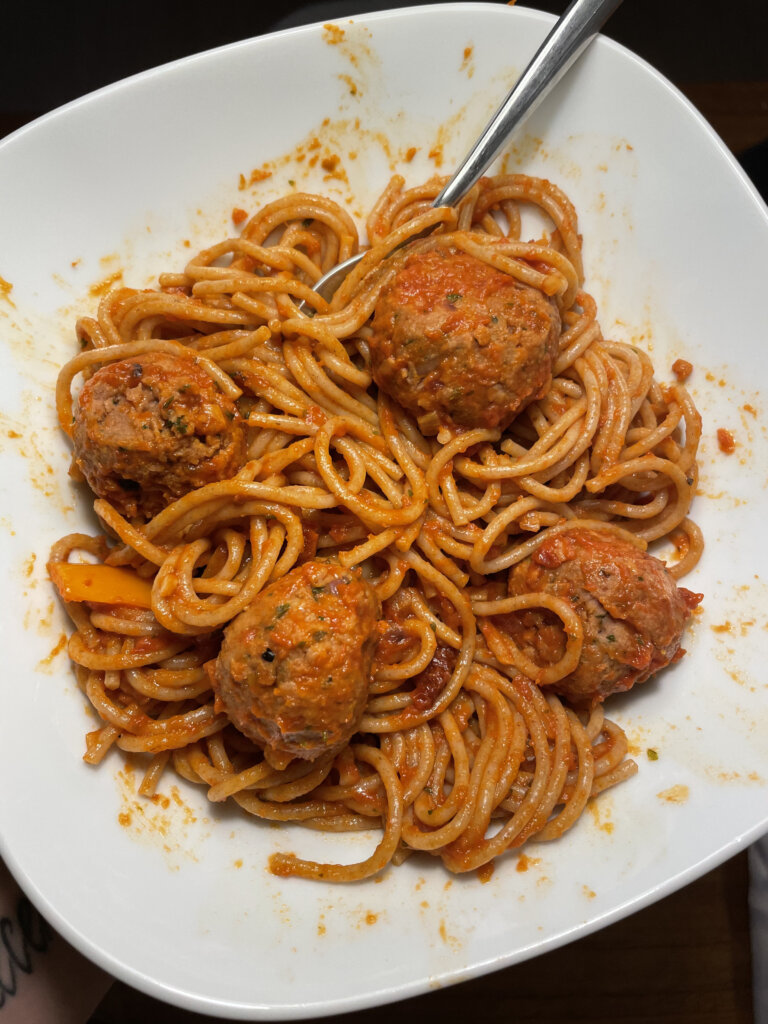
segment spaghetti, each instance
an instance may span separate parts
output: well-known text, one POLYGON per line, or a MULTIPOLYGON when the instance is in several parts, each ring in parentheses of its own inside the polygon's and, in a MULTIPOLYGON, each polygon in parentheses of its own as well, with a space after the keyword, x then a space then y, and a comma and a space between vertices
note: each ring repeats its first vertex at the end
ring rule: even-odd
MULTIPOLYGON (((474 870, 529 839, 554 840, 575 823, 589 799, 635 773, 623 731, 603 716, 602 693, 574 703, 566 686, 596 635, 575 606, 573 581, 523 592, 513 584, 536 558, 556 576, 552 552, 583 539, 661 565, 643 553, 650 542, 672 540, 679 558, 665 573, 676 580, 694 567, 703 546, 700 531, 687 517, 696 483, 700 418, 682 383, 660 386, 645 352, 602 337, 594 301, 582 288, 581 240, 574 206, 552 183, 516 174, 483 179, 456 209, 431 208, 442 181, 408 189, 395 177, 368 217, 369 249, 329 303, 312 290, 320 275, 358 250, 357 227, 330 198, 298 193, 268 204, 247 222, 241 234, 200 251, 180 274, 162 274, 155 290, 117 289, 76 326, 82 350, 61 372, 56 397, 62 429, 74 437, 85 418, 83 392, 119 406, 115 381, 126 367, 195 362, 197 406, 180 387, 155 407, 172 411, 158 421, 135 398, 133 428, 187 445, 197 473, 187 489, 177 487, 165 461, 151 503, 142 509, 143 483, 102 460, 94 475, 120 484, 94 502, 104 536, 69 535, 54 546, 48 567, 76 627, 68 645, 78 679, 101 722, 87 737, 86 761, 97 765, 113 746, 147 760, 141 794, 152 795, 166 766, 206 788, 211 801, 231 800, 256 817, 330 831, 380 829, 380 839, 371 857, 353 865, 319 864, 282 852, 269 862, 274 873, 347 882, 367 877, 417 851, 438 855, 451 872, 474 870), (501 284, 541 296, 559 323, 545 388, 537 378, 511 423, 457 424, 444 409, 411 410, 372 380, 379 319, 385 297, 420 253, 471 258, 505 279, 501 284), (286 755, 236 729, 216 688, 222 632, 291 574, 315 563, 336 565, 373 589, 381 614, 364 704, 351 738, 308 757, 286 755), (235 471, 216 469, 212 437, 240 430, 248 445, 235 471), (538 241, 521 240, 521 208, 534 207, 549 223, 538 241), (213 427, 216 401, 199 395, 218 393, 229 420, 213 427), (557 635, 547 656, 530 637, 557 635), (72 396, 78 374, 87 379, 80 400, 72 396), (195 414, 207 424, 191 431, 195 414)), ((679 632, 661 660, 656 648, 618 690, 679 656, 679 632)), ((452 311, 461 306, 458 290, 447 296, 452 311)), ((108 414, 99 405, 94 432, 108 414)))

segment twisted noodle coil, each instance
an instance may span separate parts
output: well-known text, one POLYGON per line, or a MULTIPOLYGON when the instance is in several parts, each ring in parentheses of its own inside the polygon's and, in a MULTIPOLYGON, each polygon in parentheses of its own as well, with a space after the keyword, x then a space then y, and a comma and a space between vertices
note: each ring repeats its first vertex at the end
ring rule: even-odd
POLYGON ((129 567, 151 582, 151 610, 71 602, 70 658, 101 724, 87 736, 86 761, 97 765, 113 746, 147 760, 141 793, 153 794, 165 767, 206 788, 211 801, 233 800, 252 816, 330 831, 380 829, 373 855, 354 865, 318 864, 281 852, 270 861, 274 872, 343 882, 367 877, 416 850, 438 855, 450 871, 472 871, 531 838, 554 840, 575 823, 589 799, 635 772, 622 731, 604 718, 601 706, 578 714, 545 688, 569 673, 579 660, 583 627, 566 600, 553 596, 506 597, 506 574, 545 540, 576 525, 617 533, 643 549, 652 541, 669 538, 682 555, 670 571, 677 578, 694 566, 702 547, 701 532, 687 517, 697 478, 698 413, 682 384, 659 385, 647 353, 602 336, 593 299, 584 289, 576 211, 557 186, 522 175, 501 175, 482 180, 456 210, 430 208, 441 180, 408 190, 400 177, 393 178, 368 219, 369 251, 328 304, 311 289, 320 276, 359 248, 356 227, 345 211, 329 198, 298 193, 266 205, 237 236, 195 254, 182 273, 162 274, 154 291, 119 289, 103 297, 95 316, 79 319, 76 332, 83 351, 61 370, 56 401, 63 431, 72 434, 75 382, 103 365, 152 351, 190 354, 249 420, 249 457, 236 475, 183 495, 148 522, 128 521, 102 498, 93 505, 109 539, 71 535, 53 547, 51 564, 86 555, 113 566, 129 567), (372 383, 367 325, 381 292, 408 254, 429 247, 458 248, 556 300, 563 324, 551 387, 505 430, 479 429, 425 436, 412 417, 372 383), (306 558, 307 544, 346 567, 361 566, 403 642, 394 656, 380 643, 360 731, 339 754, 275 769, 215 705, 204 665, 217 654, 222 629, 268 585, 306 558), (493 615, 543 607, 561 620, 569 640, 561 660, 542 667, 513 645, 511 658, 498 659, 493 615), (545 219, 540 239, 522 241, 520 210, 534 208, 545 219), (418 684, 440 650, 447 676, 434 692, 418 684), (438 230, 391 256, 393 248, 429 225, 438 230))

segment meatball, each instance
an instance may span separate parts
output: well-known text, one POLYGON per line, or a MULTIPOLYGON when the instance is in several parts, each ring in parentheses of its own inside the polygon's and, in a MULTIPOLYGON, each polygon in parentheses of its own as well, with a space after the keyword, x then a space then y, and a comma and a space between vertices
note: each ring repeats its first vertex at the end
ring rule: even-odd
POLYGON ((357 730, 366 704, 377 635, 376 625, 381 609, 375 592, 358 571, 319 561, 308 561, 268 587, 226 628, 223 644, 212 675, 217 700, 237 729, 264 748, 267 760, 280 767, 292 758, 312 760, 342 748, 357 730))
POLYGON ((245 425, 233 401, 223 393, 190 353, 189 358, 160 352, 152 352, 101 367, 83 386, 76 408, 74 430, 74 463, 97 495, 110 501, 123 516, 151 518, 173 501, 199 486, 230 477, 242 466, 246 450, 245 425))
MULTIPOLYGON (((628 690, 683 655, 680 645, 685 622, 702 597, 676 585, 663 562, 611 533, 577 527, 544 541, 534 554, 513 568, 509 578, 509 591, 512 596, 542 591, 569 600, 583 623, 584 639, 580 662, 575 670, 552 686, 574 704, 594 706, 611 694, 628 690)), ((505 626, 522 649, 541 663, 557 661, 564 654, 566 637, 560 619, 545 610, 534 610, 506 617, 505 626)))
POLYGON ((370 342, 372 373, 378 386, 419 418, 431 413, 440 425, 457 428, 505 428, 528 403, 544 396, 551 383, 553 361, 558 349, 561 322, 559 312, 553 300, 470 255, 454 249, 435 247, 412 253, 380 294, 374 312, 370 342))

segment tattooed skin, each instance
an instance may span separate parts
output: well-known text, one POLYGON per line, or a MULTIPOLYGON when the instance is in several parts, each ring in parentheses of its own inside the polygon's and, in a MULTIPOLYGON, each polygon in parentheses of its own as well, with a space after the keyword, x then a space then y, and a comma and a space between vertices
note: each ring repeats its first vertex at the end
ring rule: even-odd
POLYGON ((16 905, 14 918, 4 916, 0 918, 0 1011, 18 990, 20 974, 32 974, 34 969, 32 953, 46 953, 54 938, 54 932, 25 896, 19 895, 16 905))

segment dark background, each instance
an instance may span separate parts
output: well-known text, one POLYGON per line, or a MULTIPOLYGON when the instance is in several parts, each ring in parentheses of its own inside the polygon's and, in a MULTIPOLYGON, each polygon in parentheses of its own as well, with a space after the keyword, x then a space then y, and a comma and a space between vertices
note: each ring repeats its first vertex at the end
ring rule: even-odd
MULTIPOLYGON (((415 5, 391 0, 315 0, 308 3, 280 0, 232 4, 175 0, 166 3, 141 0, 97 4, 77 2, 36 5, 17 1, 5 4, 0 29, 3 41, 0 75, 3 112, 42 112, 127 75, 186 55, 282 27, 370 10, 415 5)), ((749 80, 765 78, 768 73, 767 41, 768 17, 764 0, 626 0, 604 28, 605 33, 637 52, 674 81, 749 80)), ((560 14, 566 7, 564 0, 518 0, 519 4, 560 14)))
MULTIPOLYGON (((331 1019, 352 1024, 383 1024, 396 1018, 402 1024, 420 1024, 437 1016, 445 1024, 483 1019, 487 1022, 581 1021, 597 1024, 754 1024, 751 987, 746 854, 742 854, 689 887, 630 918, 562 949, 486 977, 393 1006, 331 1019)), ((159 64, 277 28, 350 16, 368 10, 414 5, 394 0, 331 0, 222 3, 137 0, 96 5, 77 2, 32 4, 6 0, 0 20, 0 137, 36 117, 87 92, 159 64)), ((764 0, 625 0, 604 31, 658 68, 681 89, 707 117, 765 194, 768 189, 768 6, 764 0)), ((116 983, 93 1017, 90 1024, 187 1024, 208 1019, 167 1007, 116 983)), ((520 4, 561 14, 567 0, 519 0, 520 4)))
MULTIPOLYGON (((138 72, 187 55, 280 28, 357 14, 363 11, 413 5, 415 0, 249 0, 235 4, 196 0, 140 0, 93 3, 76 0, 38 4, 6 0, 0 20, 0 136, 78 96, 138 72)), ((765 186, 768 121, 768 5, 762 0, 626 0, 606 25, 605 33, 625 45, 659 69, 688 95, 740 158, 758 185, 765 186)), ((566 8, 566 0, 519 0, 520 4, 559 14, 566 8)))
MULTIPOLYGON (((414 5, 396 0, 316 0, 301 4, 293 0, 255 1, 233 4, 175 0, 167 2, 140 0, 96 4, 80 2, 36 4, 17 1, 5 3, 0 26, 2 57, 0 64, 0 113, 28 119, 103 85, 176 58, 283 27, 371 10, 414 5)), ((605 33, 634 50, 677 83, 765 80, 768 76, 768 13, 764 0, 627 0, 604 28, 605 33)), ((519 0, 519 4, 560 14, 567 5, 563 0, 519 0)))

